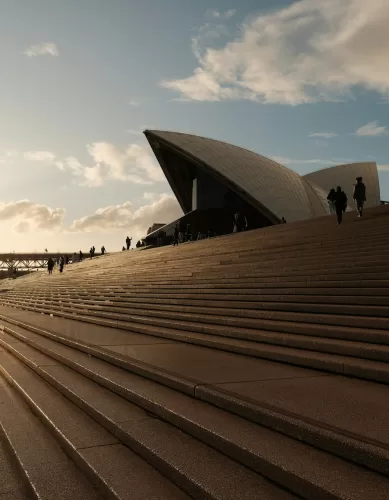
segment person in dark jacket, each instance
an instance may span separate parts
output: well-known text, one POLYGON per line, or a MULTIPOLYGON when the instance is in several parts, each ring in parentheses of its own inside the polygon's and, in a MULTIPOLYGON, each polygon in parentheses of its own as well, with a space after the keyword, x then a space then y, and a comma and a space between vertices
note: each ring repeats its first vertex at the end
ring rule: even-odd
POLYGON ((179 241, 179 227, 178 223, 176 223, 174 229, 173 242, 173 246, 178 245, 179 241))
POLYGON ((331 189, 327 197, 329 207, 330 211, 330 214, 334 214, 336 212, 334 203, 336 195, 335 189, 331 189))
POLYGON ((347 197, 346 195, 340 186, 338 186, 335 193, 334 201, 335 209, 337 217, 337 221, 338 225, 342 223, 343 212, 345 212, 347 207, 347 197))
POLYGON ((362 177, 357 177, 356 179, 357 183, 354 185, 353 196, 354 201, 355 201, 358 213, 358 218, 362 217, 363 207, 366 200, 366 189, 365 185, 362 181, 362 177))
POLYGON ((52 274, 52 273, 54 266, 54 261, 51 257, 48 259, 47 270, 48 268, 48 273, 51 274, 52 274))

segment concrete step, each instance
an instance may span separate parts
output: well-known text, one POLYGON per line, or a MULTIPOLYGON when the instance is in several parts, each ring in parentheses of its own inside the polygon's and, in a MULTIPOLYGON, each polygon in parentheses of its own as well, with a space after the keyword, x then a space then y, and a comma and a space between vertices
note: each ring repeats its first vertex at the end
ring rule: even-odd
MULTIPOLYGON (((15 464, 15 459, 12 455, 2 436, 2 430, 0 430, 0 495, 0 500, 32 500, 33 498, 32 492, 28 486, 22 483, 22 474, 15 464)), ((0 398, 3 399, 2 392, 4 388, 4 383, 0 377, 0 398)))
MULTIPOLYGON (((44 500, 96 500, 102 498, 92 485, 73 462, 69 460, 58 444, 36 416, 21 399, 15 388, 5 383, 5 379, 0 376, 0 403, 1 407, 0 418, 0 495, 1 499, 17 500, 37 498, 44 500)), ((11 356, 3 350, 0 353, 0 369, 4 374, 3 359, 12 362, 11 356)))
MULTIPOLYGON (((129 323, 115 323, 84 316, 76 316, 64 313, 62 317, 113 328, 120 328, 137 334, 134 343, 145 342, 139 340, 138 334, 145 334, 151 337, 150 342, 155 342, 159 337, 165 340, 182 342, 249 356, 286 363, 339 374, 345 374, 368 380, 389 383, 389 365, 384 361, 387 357, 387 348, 378 344, 359 343, 355 341, 334 341, 329 338, 322 339, 302 336, 292 336, 289 343, 288 337, 276 332, 258 332, 256 338, 253 330, 237 332, 236 328, 230 331, 231 338, 226 337, 227 329, 223 329, 222 335, 197 333, 165 328, 157 328, 129 323)), ((73 345, 75 340, 79 347, 89 352, 89 344, 103 346, 104 354, 98 351, 96 355, 116 359, 115 347, 111 347, 106 344, 112 344, 111 335, 105 332, 98 340, 88 335, 88 328, 84 329, 83 337, 73 335, 72 328, 66 324, 66 319, 56 318, 47 324, 46 316, 36 315, 31 317, 29 312, 15 311, 1 311, 0 318, 11 323, 28 328, 49 336, 55 331, 56 339, 66 344, 73 345), (65 335, 62 329, 65 321, 66 329, 65 335), (46 326, 50 327, 50 332, 43 330, 46 326), (31 321, 37 326, 32 327, 31 321)), ((119 344, 128 344, 129 340, 120 335, 119 344)), ((368 340, 379 341, 376 337, 368 340)), ((116 340, 114 344, 119 345, 116 340)))
MULTIPOLYGON (((172 498, 181 500, 190 498, 135 454, 119 443, 118 439, 104 429, 73 404, 65 399, 60 393, 20 361, 6 352, 1 352, 0 357, 0 368, 2 373, 24 399, 39 418, 55 437, 60 445, 83 472, 104 498, 127 499, 130 491, 133 498, 140 499, 156 498, 161 499, 172 498)), ((53 476, 47 462, 45 462, 44 480, 52 490, 58 487, 60 480, 65 493, 67 482, 71 483, 68 489, 73 490, 73 496, 60 497, 60 493, 49 498, 86 498, 81 486, 71 481, 63 482, 66 478, 66 473, 53 476), (49 479, 55 477, 55 482, 49 479)), ((23 444, 25 450, 29 449, 25 436, 23 444)), ((46 461, 48 455, 43 455, 46 461)))
POLYGON ((260 310, 290 312, 318 313, 360 316, 389 317, 389 297, 373 297, 328 296, 324 295, 318 296, 308 296, 304 295, 296 296, 266 296, 264 301, 262 296, 257 296, 255 301, 235 301, 195 300, 180 300, 168 298, 154 298, 133 296, 116 298, 115 296, 105 295, 95 297, 91 295, 79 295, 67 296, 63 294, 52 295, 48 294, 33 295, 26 293, 12 296, 14 300, 31 300, 36 304, 58 304, 66 305, 70 304, 76 309, 89 309, 111 312, 137 313, 141 309, 156 311, 167 311, 198 314, 206 314, 242 317, 256 317, 256 311, 260 310))
MULTIPOLYGON (((166 359, 167 366, 175 372, 174 376, 165 371, 165 378, 160 366, 142 365, 138 363, 138 368, 125 363, 121 357, 121 367, 133 372, 125 375, 119 368, 48 339, 40 339, 35 335, 18 329, 13 335, 63 364, 80 372, 93 380, 125 397, 128 391, 137 393, 142 385, 134 372, 190 395, 225 409, 243 417, 323 450, 360 464, 384 474, 389 475, 389 436, 385 430, 387 417, 386 404, 389 388, 379 384, 351 380, 344 377, 324 376, 310 370, 284 366, 277 363, 259 362, 248 358, 240 360, 229 355, 224 361, 215 353, 210 353, 211 358, 204 357, 204 351, 191 351, 189 358, 180 353, 179 368, 176 361, 172 367, 173 358, 166 359), (369 425, 367 421, 361 422, 358 416, 366 404, 371 407, 375 425, 369 425), (119 389, 125 377, 136 377, 125 393, 119 389), (312 398, 305 401, 304 411, 299 414, 296 409, 307 397, 312 398), (356 418, 349 418, 348 405, 356 414, 356 418), (335 384, 337 390, 333 393, 328 393, 328 387, 335 384), (250 392, 252 386, 252 398, 248 397, 247 388, 250 392), (292 390, 294 398, 286 395, 292 390), (257 387, 262 388, 262 394, 257 392, 257 387), (253 383, 254 371, 257 381, 253 383), (304 387, 309 388, 309 392, 304 391, 304 387), (217 367, 217 373, 211 366, 217 367), (325 399, 326 405, 321 405, 325 399)), ((141 405, 138 396, 132 397, 131 401, 141 405)), ((155 394, 166 389, 153 389, 155 394)), ((90 348, 88 354, 96 354, 90 348)), ((154 384, 149 380, 145 384, 154 384)))
POLYGON ((250 330, 268 330, 273 332, 292 333, 311 336, 318 336, 343 339, 351 338, 352 340, 373 342, 389 344, 389 335, 388 330, 389 322, 388 318, 365 317, 327 314, 287 313, 279 311, 255 311, 255 318, 248 318, 219 315, 181 313, 151 309, 146 310, 141 308, 119 313, 105 312, 98 308, 77 307, 73 304, 60 303, 47 301, 43 304, 32 301, 28 303, 26 299, 24 301, 0 302, 5 305, 12 305, 41 312, 52 312, 60 315, 69 314, 80 316, 87 316, 109 320, 117 324, 130 323, 138 323, 158 327, 170 328, 203 333, 234 336, 237 331, 246 336, 251 334, 250 330))
MULTIPOLYGON (((197 438, 259 473, 265 472, 266 476, 303 498, 320 500, 330 498, 349 498, 365 500, 367 492, 375 499, 384 499, 389 485, 389 480, 372 472, 260 426, 166 388, 156 386, 123 371, 115 370, 121 377, 121 382, 110 386, 112 392, 82 375, 64 366, 47 366, 44 361, 34 362, 36 350, 22 343, 13 340, 6 345, 10 351, 25 362, 63 394, 116 435, 129 446, 144 453, 144 442, 151 434, 155 441, 156 428, 159 439, 163 438, 175 448, 176 444, 166 432, 167 425, 148 416, 138 407, 143 406, 146 411, 157 410, 156 416, 172 423, 197 438), (125 394, 128 401, 136 399, 138 406, 127 403, 116 393, 125 394), (334 474, 341 474, 343 481, 334 483, 333 478, 334 474), (303 463, 300 458, 310 456, 309 464, 303 463), (137 387, 137 398, 131 391, 131 387, 137 387), (354 492, 350 496, 350 483, 354 492)), ((233 472, 233 498, 242 498, 242 489, 236 482, 238 477, 233 472)), ((106 363, 100 362, 103 370, 107 371, 106 363)), ((213 460, 209 474, 215 466, 213 460)), ((109 379, 112 383, 112 372, 109 379)))
POLYGON ((21 343, 16 343, 12 337, 7 339, 3 334, 2 339, 8 350, 27 364, 37 373, 45 379, 86 413, 117 437, 121 443, 127 446, 189 493, 194 498, 203 498, 233 500, 238 496, 243 499, 293 500, 297 497, 281 489, 253 471, 229 458, 165 422, 158 419, 91 381, 73 371, 60 366, 46 366, 52 359, 21 343), (71 388, 59 381, 64 373, 71 388), (38 352, 40 358, 36 362, 38 352))

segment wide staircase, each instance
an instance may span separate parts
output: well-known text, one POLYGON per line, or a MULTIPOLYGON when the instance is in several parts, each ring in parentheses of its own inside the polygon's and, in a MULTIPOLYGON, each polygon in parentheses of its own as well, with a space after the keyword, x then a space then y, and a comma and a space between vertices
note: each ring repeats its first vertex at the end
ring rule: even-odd
POLYGON ((125 252, 66 266, 63 274, 38 273, 0 284, 0 499, 151 499, 278 500, 307 499, 389 500, 389 206, 366 211, 362 220, 349 212, 339 228, 332 216, 171 247, 125 252))

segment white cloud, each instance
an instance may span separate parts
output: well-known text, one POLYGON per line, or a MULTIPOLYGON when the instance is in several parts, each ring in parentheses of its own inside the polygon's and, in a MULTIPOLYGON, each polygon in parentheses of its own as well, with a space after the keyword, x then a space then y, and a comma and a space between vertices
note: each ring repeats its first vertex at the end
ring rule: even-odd
POLYGON ((338 135, 332 132, 316 132, 318 133, 313 133, 309 134, 309 137, 313 137, 320 138, 329 139, 337 136, 338 135))
POLYGON ((59 52, 58 48, 55 43, 47 42, 46 43, 36 44, 37 45, 32 45, 25 50, 24 54, 29 57, 33 57, 47 55, 55 56, 53 57, 59 56, 59 52))
POLYGON ((24 153, 24 158, 29 161, 34 161, 48 163, 52 163, 55 159, 55 155, 52 153, 48 151, 29 151, 24 153))
POLYGON ((134 100, 130 100, 129 103, 130 106, 136 107, 140 106, 141 103, 138 101, 134 100))
POLYGON ((361 127, 357 129, 356 134, 356 135, 361 136, 380 136, 385 135, 389 132, 388 131, 386 126, 379 126, 377 121, 372 121, 361 127))
POLYGON ((15 220, 16 222, 15 230, 19 232, 27 232, 31 229, 40 230, 58 230, 62 228, 65 214, 65 210, 61 208, 51 208, 45 205, 35 203, 28 200, 21 200, 16 202, 0 203, 0 221, 6 221, 15 220))
MULTIPOLYGON (((86 146, 87 151, 93 161, 93 165, 85 165, 78 158, 71 156, 61 159, 57 159, 55 155, 49 151, 29 151, 24 153, 24 158, 29 161, 42 162, 42 163, 53 164, 61 171, 69 173, 75 178, 78 184, 90 187, 98 187, 103 185, 107 181, 112 180, 128 182, 135 184, 147 185, 151 185, 165 180, 162 170, 160 169, 149 148, 145 146, 137 144, 131 144, 122 150, 118 148, 113 144, 106 142, 95 142, 86 146)), ((5 162, 5 159, 0 158, 0 162, 5 162)))
POLYGON ((223 12, 213 9, 208 9, 206 12, 206 16, 204 16, 208 19, 227 20, 234 16, 236 12, 236 10, 232 9, 226 10, 228 11, 223 12))
POLYGON ((86 216, 74 221, 70 227, 70 231, 114 231, 120 229, 127 229, 138 238, 146 234, 147 228, 155 222, 160 223, 167 223, 176 219, 183 214, 176 200, 172 195, 167 194, 163 194, 154 199, 150 204, 134 209, 132 203, 128 201, 121 205, 111 206, 99 209, 92 215, 86 216))
POLYGON ((183 99, 213 101, 225 99, 250 99, 270 103, 281 103, 293 105, 322 100, 336 100, 349 94, 353 88, 358 86, 378 92, 385 96, 389 95, 389 59, 386 54, 389 41, 389 2, 382 0, 341 0, 300 0, 287 7, 257 16, 242 25, 238 35, 220 48, 216 48, 210 42, 204 51, 198 52, 198 40, 193 48, 198 61, 198 66, 190 77, 162 82, 162 86, 177 91, 183 99))

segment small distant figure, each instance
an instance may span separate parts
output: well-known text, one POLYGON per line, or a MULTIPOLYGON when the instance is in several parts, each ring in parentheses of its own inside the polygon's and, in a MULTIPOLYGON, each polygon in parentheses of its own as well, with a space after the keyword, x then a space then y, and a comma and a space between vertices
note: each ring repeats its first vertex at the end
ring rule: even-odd
POLYGON ((129 236, 127 236, 126 240, 126 244, 127 250, 130 250, 132 240, 132 236, 130 239, 129 236))
POLYGON ((83 253, 80 249, 79 254, 79 262, 82 262, 83 258, 83 253))
POLYGON ((335 206, 335 202, 336 194, 335 189, 332 188, 329 193, 327 197, 328 204, 330 212, 330 214, 335 214, 336 211, 335 206))
POLYGON ((245 216, 239 212, 236 212, 233 219, 233 233, 241 232, 247 229, 247 220, 245 216))
POLYGON ((285 218, 283 217, 282 216, 281 222, 282 224, 286 224, 287 222, 285 218))
POLYGON ((190 224, 187 224, 186 228, 185 237, 185 241, 191 241, 192 237, 191 231, 191 227, 190 224))
POLYGON ((95 248, 96 247, 92 246, 92 255, 94 258, 95 254, 95 248))
POLYGON ((104 246, 104 244, 101 248, 101 254, 104 255, 106 250, 104 246))
POLYGON ((52 272, 54 267, 54 260, 50 257, 48 260, 47 267, 49 275, 53 273, 52 272))
POLYGON ((126 249, 123 245, 122 250, 123 251, 127 250, 126 249))
POLYGON ((358 182, 354 185, 353 196, 353 200, 355 201, 357 209, 358 214, 358 218, 362 217, 363 209, 364 204, 366 200, 366 189, 365 185, 362 181, 362 177, 357 177, 356 180, 358 182))
POLYGON ((93 248, 91 247, 89 251, 90 257, 91 260, 93 257, 93 248))
POLYGON ((63 256, 61 256, 59 262, 59 267, 60 273, 62 273, 64 268, 65 260, 63 256))
POLYGON ((13 279, 16 279, 17 275, 17 270, 15 267, 13 270, 13 279))
POLYGON ((69 263, 69 257, 67 254, 65 257, 65 264, 68 265, 69 263))
POLYGON ((183 243, 184 241, 184 230, 182 221, 180 220, 178 223, 178 243, 183 243))
POLYGON ((77 259, 77 255, 76 252, 74 252, 72 258, 72 263, 75 263, 77 259))
POLYGON ((342 222, 343 212, 345 212, 347 207, 347 202, 348 202, 346 194, 344 192, 340 186, 338 186, 335 193, 334 204, 337 217, 337 223, 339 226, 342 222))

